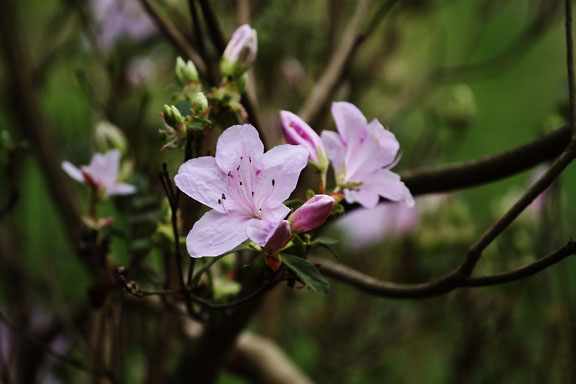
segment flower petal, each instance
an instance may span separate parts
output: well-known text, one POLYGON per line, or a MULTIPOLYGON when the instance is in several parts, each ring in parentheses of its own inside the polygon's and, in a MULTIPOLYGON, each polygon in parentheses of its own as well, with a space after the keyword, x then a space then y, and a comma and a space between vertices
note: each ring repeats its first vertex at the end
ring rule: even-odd
POLYGON ((353 189, 345 189, 344 194, 347 202, 352 203, 357 202, 367 208, 373 208, 378 204, 380 196, 392 201, 399 201, 410 207, 414 205, 414 201, 408 189, 400 179, 400 176, 395 173, 385 169, 380 169, 366 177, 362 185, 353 189))
POLYGON ((264 154, 263 162, 264 166, 263 173, 257 193, 256 200, 266 199, 264 205, 269 208, 275 207, 287 200, 296 187, 300 173, 307 164, 309 153, 307 148, 301 145, 291 145, 287 144, 275 147, 264 154))
POLYGON ((380 162, 385 166, 393 163, 397 156, 400 146, 398 141, 393 133, 386 129, 384 127, 376 118, 369 123, 367 127, 370 132, 378 139, 381 150, 379 157, 380 162))
POLYGON ((217 256, 233 249, 247 239, 247 228, 248 220, 243 217, 231 216, 212 210, 202 216, 202 218, 195 223, 192 229, 187 236, 186 241, 188 253, 193 257, 210 257, 217 256))
POLYGON ((209 156, 196 158, 189 160, 180 166, 177 174, 174 178, 175 183, 178 188, 193 199, 216 210, 221 213, 225 212, 222 199, 222 194, 226 192, 225 176, 221 169, 217 166, 215 158, 209 156))
POLYGON ((112 149, 103 154, 98 153, 94 154, 90 163, 84 170, 90 175, 99 186, 109 189, 115 184, 118 177, 121 153, 118 149, 112 149))
POLYGON ((321 138, 329 158, 336 173, 338 174, 340 171, 345 158, 346 152, 346 148, 339 134, 333 131, 323 131, 321 134, 321 138))
POLYGON ((250 157, 258 163, 264 152, 264 147, 260 139, 257 130, 251 125, 247 124, 245 125, 238 125, 232 126, 225 130, 220 136, 217 143, 216 154, 216 163, 225 175, 229 171, 235 171, 240 162, 241 157, 246 158, 250 157))
POLYGON ((271 221, 256 219, 251 219, 248 223, 247 232, 248 238, 256 243, 261 246, 264 246, 282 221, 271 221))
POLYGON ((72 178, 77 181, 83 183, 85 183, 84 177, 80 169, 71 163, 67 161, 63 161, 61 165, 63 170, 72 178))
POLYGON ((130 184, 126 183, 117 183, 113 185, 113 186, 106 190, 107 195, 111 196, 112 195, 127 195, 132 194, 136 192, 136 187, 130 184))
POLYGON ((360 131, 363 130, 367 123, 366 119, 362 112, 357 107, 350 103, 346 102, 334 102, 332 104, 331 111, 337 127, 343 141, 347 143, 352 138, 360 131))

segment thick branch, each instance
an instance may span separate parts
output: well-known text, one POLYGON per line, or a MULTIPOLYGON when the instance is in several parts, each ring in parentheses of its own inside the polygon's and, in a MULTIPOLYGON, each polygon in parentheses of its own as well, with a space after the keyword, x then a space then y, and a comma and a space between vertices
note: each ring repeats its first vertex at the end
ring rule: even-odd
POLYGON ((453 164, 437 168, 408 171, 401 174, 402 179, 413 194, 417 195, 450 191, 479 185, 505 178, 533 167, 541 163, 555 158, 565 149, 570 137, 570 130, 568 126, 564 126, 540 138, 497 154, 488 156, 477 160, 453 164))
POLYGON ((401 284, 378 279, 339 263, 325 259, 313 258, 311 261, 319 266, 320 271, 325 275, 338 281, 346 283, 364 292, 381 297, 403 299, 417 299, 431 297, 445 294, 462 287, 480 287, 501 284, 518 280, 531 276, 541 271, 571 255, 576 254, 576 240, 570 240, 565 246, 550 254, 530 264, 508 272, 479 277, 468 277, 459 273, 457 269, 444 277, 434 282, 415 284, 401 284))

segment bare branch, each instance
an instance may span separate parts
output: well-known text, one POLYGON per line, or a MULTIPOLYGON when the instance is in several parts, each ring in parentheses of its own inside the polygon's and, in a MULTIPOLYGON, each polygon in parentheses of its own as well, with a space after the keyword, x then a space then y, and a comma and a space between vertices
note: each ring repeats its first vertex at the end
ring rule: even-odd
POLYGON ((429 283, 413 284, 401 284, 378 279, 339 263, 326 259, 314 258, 310 260, 319 266, 319 270, 325 275, 334 279, 348 284, 362 291, 379 297, 403 299, 418 299, 442 295, 463 287, 480 287, 506 283, 522 279, 533 275, 564 259, 569 256, 576 254, 576 240, 571 239, 565 246, 546 256, 530 264, 508 272, 479 277, 469 277, 459 272, 459 268, 440 279, 429 283))
POLYGON ((204 61, 188 43, 186 39, 171 21, 163 15, 160 12, 149 0, 140 0, 140 1, 144 8, 158 27, 172 44, 186 59, 191 59, 200 73, 205 76, 207 69, 206 64, 204 61))
POLYGON ((363 0, 359 2, 354 15, 339 46, 333 54, 325 70, 307 99, 304 103, 298 114, 313 127, 326 103, 327 104, 338 84, 345 68, 355 52, 368 35, 376 28, 377 24, 383 20, 385 16, 393 7, 397 0, 388 0, 381 7, 367 28, 364 27, 365 22, 368 17, 373 0, 363 0))

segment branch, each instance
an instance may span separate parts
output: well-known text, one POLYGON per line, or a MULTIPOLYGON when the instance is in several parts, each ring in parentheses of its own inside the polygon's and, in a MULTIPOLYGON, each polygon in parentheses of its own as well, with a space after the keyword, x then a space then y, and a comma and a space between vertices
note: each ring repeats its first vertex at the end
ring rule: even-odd
POLYGON ((207 67, 204 61, 188 43, 186 39, 174 24, 170 20, 160 13, 158 9, 148 0, 139 0, 146 11, 173 46, 177 48, 180 53, 186 58, 191 59, 198 70, 204 77, 206 75, 207 67))
POLYGON ((9 100, 13 101, 13 107, 9 109, 14 120, 23 134, 30 142, 40 166, 53 201, 57 207, 56 211, 60 214, 70 239, 77 245, 82 225, 80 213, 75 204, 75 200, 58 162, 60 155, 54 150, 59 147, 56 145, 50 128, 46 121, 38 100, 32 78, 32 73, 28 65, 29 61, 22 48, 26 46, 20 38, 21 34, 16 23, 17 19, 13 0, 0 1, 0 36, 6 70, 11 75, 6 79, 8 85, 6 89, 10 94, 9 100))
POLYGON ((333 94, 340 80, 344 70, 355 52, 370 33, 374 30, 377 25, 392 8, 395 4, 397 0, 389 0, 384 3, 366 29, 363 26, 368 16, 372 2, 371 0, 362 0, 358 4, 354 15, 341 42, 336 51, 332 55, 327 67, 303 105, 298 114, 302 119, 306 121, 312 126, 314 126, 322 110, 333 94))
POLYGON ((228 358, 227 365, 234 371, 248 378, 253 382, 264 384, 311 384, 313 383, 290 359, 273 341, 265 337, 249 332, 244 332, 239 337, 228 358))
POLYGON ((482 287, 506 283, 522 279, 533 275, 576 253, 576 240, 571 239, 565 246, 546 256, 530 264, 508 272, 479 277, 468 277, 464 274, 460 273, 458 268, 441 279, 432 282, 416 284, 401 284, 378 279, 339 263, 325 259, 311 258, 311 262, 318 265, 321 272, 325 275, 338 281, 346 283, 362 291, 375 296, 400 299, 418 299, 442 295, 463 287, 482 287))
POLYGON ((533 167, 541 163, 556 157, 565 149, 570 137, 570 130, 568 126, 564 126, 540 138, 497 154, 491 155, 477 160, 458 163, 436 168, 402 172, 401 177, 414 196, 431 193, 445 192, 479 185, 505 178, 533 167))

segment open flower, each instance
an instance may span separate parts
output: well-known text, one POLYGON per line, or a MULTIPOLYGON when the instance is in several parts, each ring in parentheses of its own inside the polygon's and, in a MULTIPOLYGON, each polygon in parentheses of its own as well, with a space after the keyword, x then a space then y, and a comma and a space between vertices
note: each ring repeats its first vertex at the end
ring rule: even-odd
POLYGON ((121 155, 119 150, 115 149, 102 153, 96 153, 92 158, 90 164, 79 168, 67 161, 62 162, 62 168, 69 176, 76 180, 89 186, 97 188, 106 197, 114 195, 125 195, 134 193, 136 189, 133 185, 121 182, 118 182, 121 155))
POLYGON ((332 113, 339 133, 328 131, 322 131, 322 140, 336 173, 336 180, 339 187, 343 189, 344 196, 348 203, 357 202, 367 208, 373 208, 378 204, 380 196, 392 201, 399 201, 409 206, 414 206, 414 201, 409 191, 400 179, 399 175, 389 170, 395 165, 399 149, 399 144, 394 135, 386 129, 375 119, 369 123, 360 110, 351 103, 343 102, 332 103, 332 113))
POLYGON ((187 248, 191 257, 216 256, 232 249, 249 238, 261 246, 266 245, 278 227, 279 223, 290 212, 289 208, 282 204, 290 195, 295 188, 301 171, 307 165, 308 151, 304 146, 283 145, 278 146, 265 153, 263 145, 255 128, 250 125, 236 125, 227 129, 218 139, 215 157, 201 157, 189 160, 181 166, 175 178, 177 187, 192 198, 212 208, 194 226, 187 236, 187 248))
POLYGON ((318 135, 310 126, 294 113, 287 111, 280 111, 280 120, 285 140, 288 144, 299 145, 297 144, 305 145, 309 151, 309 159, 310 163, 320 170, 325 171, 328 169, 328 160, 322 141, 318 135))

